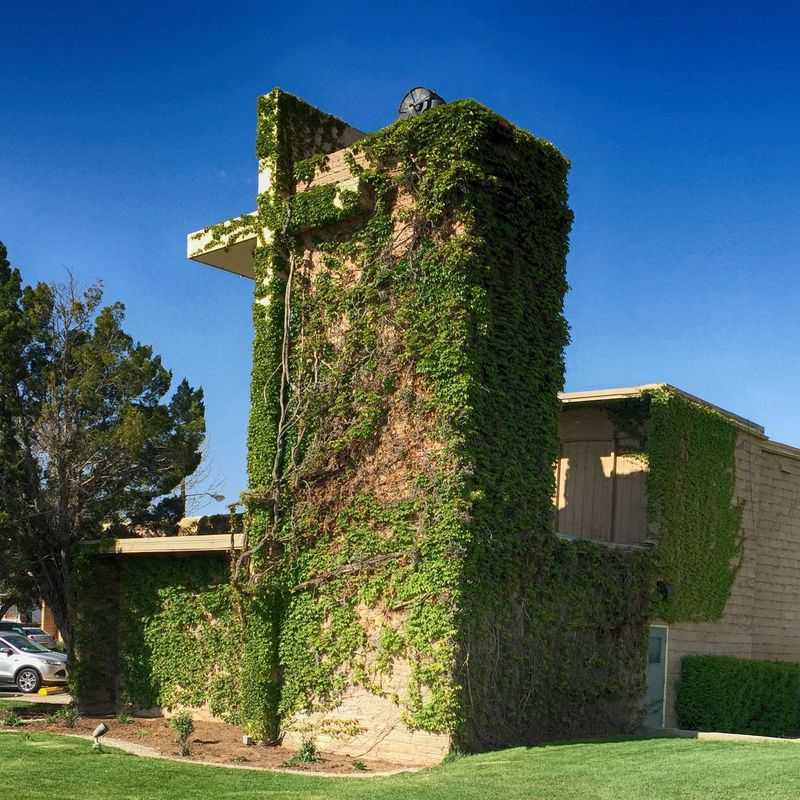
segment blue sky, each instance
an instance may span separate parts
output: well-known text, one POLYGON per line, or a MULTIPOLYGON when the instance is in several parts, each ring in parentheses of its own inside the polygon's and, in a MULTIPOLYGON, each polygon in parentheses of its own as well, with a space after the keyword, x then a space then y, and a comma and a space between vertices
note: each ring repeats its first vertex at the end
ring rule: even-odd
POLYGON ((83 283, 103 279, 108 299, 127 303, 129 331, 161 353, 168 367, 206 390, 211 467, 231 499, 243 488, 251 329, 249 281, 185 261, 185 233, 255 207, 255 97, 277 84, 366 131, 390 123, 403 92, 417 84, 430 85, 447 99, 472 97, 560 147, 571 160, 570 195, 576 217, 567 269, 571 288, 565 307, 573 334, 567 357, 568 390, 667 381, 764 424, 772 437, 800 445, 798 346, 800 342, 800 113, 798 103, 800 7, 795 4, 677 3, 491 3, 386 4, 306 3, 13 3, 4 8, 0 103, 0 235, 27 281, 62 279, 68 267, 83 283))

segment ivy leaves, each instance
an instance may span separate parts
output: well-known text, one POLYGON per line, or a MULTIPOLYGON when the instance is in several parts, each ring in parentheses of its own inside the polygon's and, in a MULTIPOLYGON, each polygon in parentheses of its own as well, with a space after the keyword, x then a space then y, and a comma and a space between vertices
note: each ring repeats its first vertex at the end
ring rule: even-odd
POLYGON ((673 586, 670 600, 657 602, 655 613, 666 621, 715 621, 722 616, 736 576, 742 553, 742 505, 736 501, 735 451, 737 434, 733 424, 716 411, 694 402, 669 389, 650 392, 650 422, 647 445, 649 467, 647 487, 649 516, 657 531, 658 541, 655 556, 659 574, 673 586))

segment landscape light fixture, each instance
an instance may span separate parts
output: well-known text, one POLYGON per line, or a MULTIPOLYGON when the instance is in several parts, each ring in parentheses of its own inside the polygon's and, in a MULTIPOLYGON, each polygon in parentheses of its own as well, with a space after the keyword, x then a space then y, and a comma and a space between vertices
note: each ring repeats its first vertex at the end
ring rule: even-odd
POLYGON ((186 493, 186 484, 185 480, 181 482, 180 489, 180 496, 184 503, 187 498, 206 496, 217 502, 223 502, 225 499, 224 495, 208 492, 186 493))
POLYGON ((94 741, 93 749, 99 751, 101 750, 101 745, 100 740, 109 730, 108 726, 104 723, 101 722, 94 730, 92 734, 94 741))
POLYGON ((192 493, 183 495, 184 498, 193 497, 206 496, 212 499, 217 502, 222 502, 226 499, 223 495, 206 492, 199 493, 192 493))

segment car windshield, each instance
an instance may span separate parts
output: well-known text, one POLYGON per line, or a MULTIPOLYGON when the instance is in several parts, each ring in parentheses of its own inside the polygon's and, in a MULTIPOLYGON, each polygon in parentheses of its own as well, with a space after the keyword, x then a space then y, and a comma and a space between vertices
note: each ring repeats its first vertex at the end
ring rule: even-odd
POLYGON ((47 649, 21 635, 20 634, 4 634, 0 640, 20 651, 28 653, 50 653, 47 649))
POLYGON ((15 623, 4 622, 0 622, 0 632, 18 632, 18 633, 23 631, 22 625, 15 623))

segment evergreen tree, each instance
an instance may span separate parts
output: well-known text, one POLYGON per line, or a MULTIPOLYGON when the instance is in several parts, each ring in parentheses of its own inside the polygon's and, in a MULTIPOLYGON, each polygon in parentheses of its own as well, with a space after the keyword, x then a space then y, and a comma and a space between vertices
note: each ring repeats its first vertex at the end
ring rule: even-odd
POLYGON ((124 305, 117 303, 103 307, 100 285, 80 292, 72 279, 65 287, 42 284, 24 288, 19 270, 10 267, 5 246, 0 242, 0 591, 16 598, 41 597, 50 605, 69 650, 75 618, 74 561, 78 543, 110 535, 131 524, 173 524, 183 513, 180 497, 168 496, 199 465, 205 430, 203 393, 182 380, 171 398, 167 398, 173 377, 150 347, 134 341, 123 329, 124 305))

